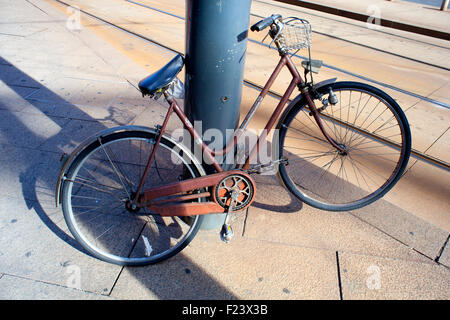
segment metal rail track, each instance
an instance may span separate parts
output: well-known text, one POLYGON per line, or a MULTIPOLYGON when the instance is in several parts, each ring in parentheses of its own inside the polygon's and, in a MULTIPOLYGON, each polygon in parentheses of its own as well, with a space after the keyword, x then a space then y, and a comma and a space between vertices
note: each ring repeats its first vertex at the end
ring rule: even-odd
MULTIPOLYGON (((363 22, 367 22, 370 17, 369 15, 365 14, 358 13, 342 9, 338 9, 325 5, 297 0, 274 0, 286 4, 299 6, 310 9, 325 12, 331 14, 337 15, 363 22)), ((379 24, 384 27, 391 28, 414 33, 445 40, 450 40, 450 35, 446 32, 424 28, 419 26, 380 18, 379 20, 379 24)))
MULTIPOLYGON (((433 43, 408 37, 405 35, 401 35, 393 33, 383 30, 372 29, 371 31, 388 35, 393 36, 398 38, 416 42, 444 49, 449 49, 449 47, 440 45, 433 43)), ((358 25, 352 22, 335 19, 331 17, 321 15, 295 8, 288 8, 293 11, 310 15, 329 20, 357 27, 359 27, 358 25)), ((267 5, 273 6, 274 7, 283 9, 287 9, 286 7, 279 4, 274 1, 272 2, 266 2, 259 0, 252 0, 252 1, 261 3, 267 5)), ((340 39, 345 41, 345 39, 339 38, 340 39)), ((302 7, 297 7, 300 8, 302 7)))
MULTIPOLYGON (((425 101, 450 109, 450 105, 443 102, 426 97, 403 89, 360 75, 328 64, 323 63, 323 67, 349 75, 360 79, 366 81, 382 86, 425 101)), ((160 9, 155 8, 132 0, 124 0, 127 2, 149 9, 178 18, 178 19, 185 20, 185 18, 160 9)), ((393 55, 410 60, 415 62, 424 64, 450 71, 448 68, 438 66, 414 59, 395 54, 393 55)), ((260 41, 249 39, 248 41, 264 46, 269 47, 268 45, 260 41)), ((297 54, 292 55, 303 60, 307 60, 307 57, 302 56, 297 54)), ((356 44, 354 42, 339 38, 327 35, 327 36, 356 44)), ((260 18, 266 18, 261 16, 254 14, 250 15, 260 18)), ((376 50, 375 48, 357 44, 358 45, 370 48, 376 50)), ((383 50, 377 50, 387 53, 392 54, 383 50)), ((275 48, 269 48, 275 50, 275 48)))
MULTIPOLYGON (((159 42, 147 37, 124 28, 88 12, 80 8, 75 8, 71 5, 59 0, 54 0, 54 1, 77 10, 86 15, 91 17, 128 34, 155 45, 157 45, 174 53, 184 55, 184 53, 169 47, 159 42)), ((450 164, 440 159, 436 158, 414 149, 411 149, 411 156, 419 160, 426 162, 446 171, 450 171, 450 164)), ((401 148, 397 143, 378 136, 366 131, 363 133, 372 138, 383 142, 395 148, 401 148)), ((257 90, 262 91, 263 86, 248 80, 244 79, 244 84, 257 90)), ((281 99, 282 95, 269 89, 269 94, 273 97, 281 99)), ((360 131, 362 130, 342 122, 342 125, 347 126, 356 131, 360 131)), ((161 10, 157 10, 155 11, 168 14, 161 10)), ((137 3, 127 0, 126 1, 137 4, 137 3)), ((176 16, 177 18, 185 19, 179 16, 176 16)), ((265 43, 259 43, 266 46, 268 46, 265 43)), ((304 57, 298 56, 297 57, 304 59, 304 57)), ((417 97, 422 97, 417 95, 413 95, 417 97)), ((155 10, 154 7, 149 9, 155 10)), ((406 90, 400 89, 401 92, 406 90)), ((450 108, 447 104, 445 107, 450 108)), ((377 83, 373 80, 368 80, 377 83)), ((171 14, 170 15, 174 16, 176 15, 171 14)), ((258 42, 253 40, 251 41, 258 42)))
MULTIPOLYGON (((314 30, 311 32, 324 36, 346 42, 363 47, 376 51, 395 56, 401 58, 419 63, 447 71, 450 71, 449 68, 438 65, 420 60, 409 57, 384 50, 371 46, 362 44, 357 42, 346 39, 336 36, 314 30)), ((176 18, 184 20, 185 18, 181 16, 138 2, 131 0, 124 0, 130 3, 144 7, 158 12, 172 16, 176 18)), ((388 32, 376 30, 371 30, 373 31, 393 36, 428 45, 450 50, 449 48, 437 45, 430 43, 417 40, 393 34, 388 32)), ((316 15, 318 17, 325 19, 336 21, 354 26, 356 25, 316 15)), ((278 5, 269 3, 261 2, 262 3, 268 5, 274 6, 279 8, 286 9, 286 8, 278 5)), ((266 18, 256 14, 250 13, 251 16, 261 18, 266 18)), ((300 12, 304 13, 299 10, 294 10, 300 12)), ((253 0, 259 2, 261 1, 253 0)))

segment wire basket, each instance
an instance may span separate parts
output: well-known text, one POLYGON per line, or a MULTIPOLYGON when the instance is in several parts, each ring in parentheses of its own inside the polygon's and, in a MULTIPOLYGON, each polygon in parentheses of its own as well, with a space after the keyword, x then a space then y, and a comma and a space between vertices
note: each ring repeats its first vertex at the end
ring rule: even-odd
POLYGON ((296 50, 307 48, 311 47, 311 27, 310 23, 306 20, 294 17, 291 17, 283 19, 283 27, 277 39, 285 51, 296 50))

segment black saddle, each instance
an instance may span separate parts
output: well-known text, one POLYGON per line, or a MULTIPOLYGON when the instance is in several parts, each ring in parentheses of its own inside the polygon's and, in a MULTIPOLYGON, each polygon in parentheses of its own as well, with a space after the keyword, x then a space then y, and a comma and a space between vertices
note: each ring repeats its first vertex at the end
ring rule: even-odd
POLYGON ((139 83, 139 88, 143 95, 153 95, 160 89, 164 87, 170 83, 176 76, 181 70, 184 64, 184 58, 180 55, 175 56, 171 61, 158 71, 143 79, 139 83))

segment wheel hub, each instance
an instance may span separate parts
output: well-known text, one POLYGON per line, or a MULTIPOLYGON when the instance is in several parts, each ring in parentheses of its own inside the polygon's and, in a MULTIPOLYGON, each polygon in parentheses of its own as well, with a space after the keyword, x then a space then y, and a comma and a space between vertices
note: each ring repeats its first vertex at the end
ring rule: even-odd
POLYGON ((338 144, 339 147, 343 149, 342 150, 338 150, 339 155, 345 156, 348 155, 348 150, 346 146, 347 145, 342 144, 338 144))
POLYGON ((130 200, 135 198, 135 193, 133 193, 130 195, 130 199, 127 199, 125 203, 125 206, 126 210, 134 214, 140 213, 139 212, 141 208, 134 203, 132 202, 134 201, 130 200))

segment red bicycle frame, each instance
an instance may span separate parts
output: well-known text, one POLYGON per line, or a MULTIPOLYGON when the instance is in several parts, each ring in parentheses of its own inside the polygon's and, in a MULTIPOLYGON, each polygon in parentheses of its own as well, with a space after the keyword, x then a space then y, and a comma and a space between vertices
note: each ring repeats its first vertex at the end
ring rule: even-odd
MULTIPOLYGON (((132 204, 142 207, 146 206, 163 216, 189 216, 193 215, 224 212, 224 208, 214 201, 202 202, 188 202, 178 203, 182 201, 213 196, 210 192, 192 193, 196 190, 205 190, 209 187, 215 186, 222 179, 231 174, 237 174, 244 175, 252 181, 251 177, 244 171, 249 169, 251 163, 258 153, 261 143, 265 143, 267 137, 280 115, 289 98, 296 87, 305 88, 303 79, 288 55, 282 55, 278 64, 241 124, 237 133, 228 143, 225 148, 218 150, 212 150, 205 144, 173 97, 165 95, 167 100, 170 105, 149 158, 134 199, 132 204), (177 115, 196 142, 200 145, 203 153, 218 173, 148 189, 141 191, 156 153, 162 135, 173 112, 177 115), (270 89, 281 70, 286 65, 293 78, 262 132, 241 169, 224 172, 214 156, 227 154, 236 144, 239 138, 270 89), (170 202, 179 202, 174 205, 170 202), (176 196, 168 199, 169 196, 176 196)), ((328 135, 325 131, 319 116, 319 112, 306 89, 302 91, 310 110, 326 139, 337 149, 342 150, 328 135)))

